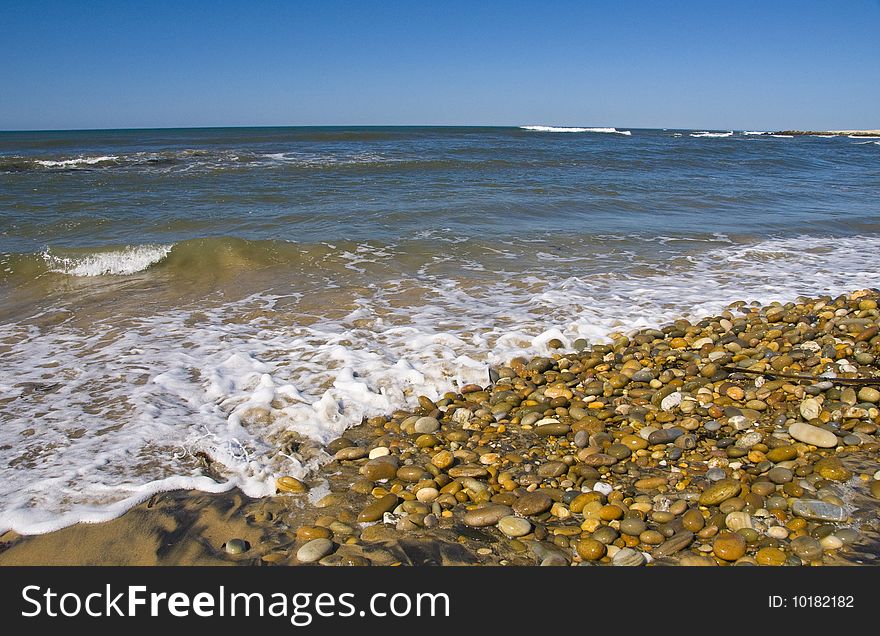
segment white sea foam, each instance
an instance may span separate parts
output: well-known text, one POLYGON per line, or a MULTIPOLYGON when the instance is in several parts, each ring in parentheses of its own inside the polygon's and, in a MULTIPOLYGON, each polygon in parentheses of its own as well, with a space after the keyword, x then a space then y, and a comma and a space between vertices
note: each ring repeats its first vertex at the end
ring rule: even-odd
POLYGON ((58 160, 36 160, 36 163, 45 167, 72 167, 82 165, 93 165, 105 162, 117 160, 120 157, 113 155, 89 157, 79 157, 70 159, 58 160))
POLYGON ((853 139, 861 139, 859 140, 868 139, 880 139, 880 136, 855 135, 848 135, 848 138, 853 139))
MULTIPOLYGON (((588 278, 565 276, 563 262, 539 275, 496 276, 484 284, 429 274, 368 286, 347 316, 312 323, 295 320, 297 298, 255 296, 240 302, 145 314, 122 323, 115 317, 83 329, 72 322, 0 325, 0 347, 4 348, 0 393, 5 403, 0 435, 0 464, 8 467, 0 484, 0 531, 44 532, 79 521, 95 522, 113 517, 159 490, 187 487, 213 492, 237 486, 250 496, 268 495, 278 475, 304 476, 328 456, 302 451, 308 442, 325 443, 368 416, 412 404, 419 393, 436 398, 456 383, 486 382, 486 365, 503 363, 515 355, 547 354, 549 339, 603 341, 611 332, 661 324, 680 316, 697 317, 721 311, 730 300, 786 301, 804 293, 836 293, 877 284, 879 237, 835 239, 801 237, 743 245, 720 240, 709 250, 686 248, 674 260, 657 262, 648 276, 611 268, 588 278), (401 293, 413 286, 428 286, 432 291, 401 307, 401 293), (211 456, 219 472, 216 479, 208 478, 196 457, 211 456), (293 448, 282 442, 293 431, 306 441, 293 448)), ((359 261, 369 255, 354 249, 359 261)))
POLYGON ((781 138, 792 138, 795 136, 793 135, 775 134, 771 134, 770 137, 781 138))
POLYGON ((731 137, 734 133, 731 131, 722 133, 705 131, 702 131, 694 133, 690 133, 690 137, 701 138, 720 138, 731 137))
POLYGON ((528 126, 520 126, 521 129, 539 132, 566 133, 583 133, 587 132, 598 133, 612 133, 630 136, 632 131, 624 131, 611 127, 560 127, 537 125, 530 125, 528 126))
POLYGON ((743 136, 744 135, 757 136, 770 134, 769 132, 765 131, 742 131, 743 136))
POLYGON ((128 247, 119 250, 99 252, 78 256, 65 256, 54 254, 48 249, 41 254, 50 271, 76 276, 89 277, 107 275, 127 275, 142 271, 164 259, 171 251, 173 245, 141 245, 128 247))

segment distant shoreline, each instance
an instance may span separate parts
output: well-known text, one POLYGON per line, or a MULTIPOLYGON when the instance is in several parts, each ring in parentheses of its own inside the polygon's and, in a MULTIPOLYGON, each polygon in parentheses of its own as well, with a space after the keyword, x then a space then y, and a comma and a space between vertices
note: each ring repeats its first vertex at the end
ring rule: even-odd
POLYGON ((880 130, 840 130, 818 131, 784 130, 766 134, 801 136, 827 135, 840 136, 867 137, 880 137, 880 130))

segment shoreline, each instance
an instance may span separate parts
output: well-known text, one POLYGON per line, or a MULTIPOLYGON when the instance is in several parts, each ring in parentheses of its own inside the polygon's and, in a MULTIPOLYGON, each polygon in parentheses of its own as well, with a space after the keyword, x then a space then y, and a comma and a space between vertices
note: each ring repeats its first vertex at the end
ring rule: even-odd
POLYGON ((786 130, 763 134, 795 136, 837 136, 860 137, 880 137, 880 130, 842 130, 820 131, 786 130))
POLYGON ((774 565, 880 563, 880 482, 878 478, 880 379, 879 293, 863 290, 836 298, 826 297, 760 307, 737 302, 719 316, 646 329, 591 347, 576 341, 574 352, 556 348, 552 357, 518 358, 492 372, 489 386, 467 385, 434 401, 420 396, 418 408, 368 419, 325 448, 335 458, 303 482, 289 477, 278 480, 279 496, 252 500, 236 490, 218 494, 183 491, 161 493, 115 519, 97 524, 79 524, 46 534, 23 537, 11 531, 0 536, 0 565, 76 564, 149 565, 321 564, 326 565, 568 565, 572 564, 661 565, 763 564, 774 565), (833 370, 840 380, 803 381, 786 375, 818 376, 833 370), (847 379, 878 376, 877 385, 847 386, 847 379))

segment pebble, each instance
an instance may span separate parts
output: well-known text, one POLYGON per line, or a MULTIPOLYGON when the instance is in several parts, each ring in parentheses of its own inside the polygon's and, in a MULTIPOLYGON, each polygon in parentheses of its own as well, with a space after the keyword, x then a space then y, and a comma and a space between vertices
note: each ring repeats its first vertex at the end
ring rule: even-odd
POLYGON ((619 528, 621 533, 633 536, 638 536, 647 529, 647 525, 642 519, 634 517, 623 518, 619 523, 619 528))
POLYGON ((713 543, 713 551, 716 556, 727 561, 735 561, 745 555, 746 551, 746 543, 742 536, 736 533, 727 531, 723 531, 717 535, 713 543))
POLYGON ((297 494, 306 492, 308 489, 303 482, 291 476, 284 476, 276 479, 276 489, 282 493, 297 494))
POLYGON ((234 538, 226 542, 225 546, 225 550, 228 554, 235 555, 240 554, 246 552, 249 548, 247 542, 241 539, 234 538))
POLYGON ((501 518, 497 524, 500 531, 509 537, 521 537, 526 535, 531 532, 532 526, 528 520, 510 515, 508 515, 501 518))
POLYGON ((807 398, 800 404, 799 411, 802 417, 806 420, 813 420, 819 417, 822 408, 819 402, 813 398, 807 398))
POLYGON ((318 538, 308 542, 298 549, 296 555, 297 560, 303 563, 312 563, 318 561, 330 553, 333 549, 333 544, 329 539, 323 538, 318 538))
POLYGON ((396 476, 398 464, 397 460, 392 456, 386 456, 371 460, 361 467, 360 471, 363 476, 372 481, 382 481, 392 479, 396 476))
POLYGON ((837 457, 828 457, 820 460, 814 464, 814 472, 820 475, 822 478, 833 481, 846 481, 852 476, 851 472, 846 469, 837 457))
POLYGON ((657 558, 663 558, 674 554, 689 546, 694 540, 695 536, 693 532, 688 530, 683 530, 678 532, 655 548, 651 555, 657 558))
POLYGON ((516 514, 524 517, 537 515, 549 510, 553 502, 549 496, 539 491, 523 494, 511 507, 516 514))
POLYGON ((646 563, 645 557, 642 553, 630 548, 623 548, 616 552, 612 558, 612 565, 626 567, 641 566, 646 563))
POLYGON ((837 444, 837 437, 831 432, 803 422, 796 422, 790 426, 788 432, 791 437, 801 442, 823 448, 834 448, 837 444))
POLYGON ((367 505, 362 511, 356 519, 360 522, 373 522, 383 518, 384 513, 389 512, 397 506, 399 500, 396 494, 388 494, 367 505))
POLYGON ((340 461, 354 461, 367 456, 367 449, 355 446, 352 446, 341 449, 335 453, 334 458, 340 461))
POLYGON ((465 525, 473 527, 484 527, 498 524, 502 518, 511 515, 512 510, 509 506, 498 504, 486 504, 465 512, 461 520, 465 525))
POLYGON ((384 446, 380 446, 370 450, 368 456, 370 460, 385 456, 390 455, 390 449, 384 446))
POLYGON ((840 538, 832 534, 829 534, 818 541, 823 549, 824 550, 835 550, 839 549, 843 547, 844 543, 840 538))
POLYGON ((819 521, 840 522, 846 521, 849 516, 844 508, 838 505, 822 501, 816 500, 798 499, 791 505, 791 509, 794 514, 809 520, 819 521))
POLYGON ((859 390, 858 395, 858 400, 861 402, 865 402, 876 403, 880 402, 880 391, 872 387, 864 387, 859 390))
POLYGON ((819 541, 812 537, 808 536, 800 536, 791 541, 790 546, 793 553, 804 561, 809 562, 821 559, 823 551, 822 547, 819 541))
POLYGON ((728 499, 739 495, 742 489, 740 482, 734 480, 726 479, 715 483, 708 488, 700 495, 699 500, 700 505, 707 506, 717 505, 728 499))
POLYGON ((785 564, 787 558, 785 553, 778 548, 772 547, 766 547, 759 549, 755 557, 755 559, 759 565, 773 566, 780 566, 785 564))
POLYGON ((440 423, 436 418, 430 417, 420 417, 413 425, 413 430, 418 433, 424 434, 429 433, 433 433, 440 429, 440 423))
MULTIPOLYGON (((576 545, 576 552, 583 560, 594 561, 600 559, 606 554, 607 548, 605 544, 593 538, 585 538, 579 540, 576 545)), ((620 565, 618 562, 614 565, 620 565)))

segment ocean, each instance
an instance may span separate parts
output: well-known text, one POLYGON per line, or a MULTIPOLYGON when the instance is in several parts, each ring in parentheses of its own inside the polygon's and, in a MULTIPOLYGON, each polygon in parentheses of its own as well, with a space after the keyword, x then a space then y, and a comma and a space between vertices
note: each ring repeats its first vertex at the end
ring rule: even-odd
POLYGON ((763 302, 876 287, 880 261, 880 139, 783 137, 747 132, 540 127, 247 128, 0 133, 0 532, 42 533, 75 523, 113 518, 158 491, 187 487, 215 493, 237 487, 250 496, 269 495, 279 475, 303 476, 329 458, 320 448, 352 425, 467 383, 487 383, 489 367, 519 355, 547 354, 554 338, 570 349, 578 339, 601 343, 609 334, 717 312, 733 301, 763 302))

